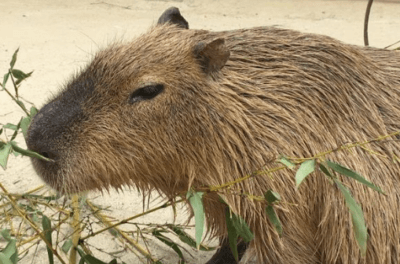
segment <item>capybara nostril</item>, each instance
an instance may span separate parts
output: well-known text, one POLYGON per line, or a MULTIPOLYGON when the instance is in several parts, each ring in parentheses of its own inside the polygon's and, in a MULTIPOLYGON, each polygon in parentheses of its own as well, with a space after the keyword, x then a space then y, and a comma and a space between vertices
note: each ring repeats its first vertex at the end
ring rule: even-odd
POLYGON ((27 144, 28 149, 32 150, 45 157, 46 158, 51 159, 55 161, 58 159, 59 153, 58 155, 59 149, 54 144, 54 140, 50 140, 44 129, 40 126, 34 122, 33 121, 28 131, 28 137, 26 142, 27 144))

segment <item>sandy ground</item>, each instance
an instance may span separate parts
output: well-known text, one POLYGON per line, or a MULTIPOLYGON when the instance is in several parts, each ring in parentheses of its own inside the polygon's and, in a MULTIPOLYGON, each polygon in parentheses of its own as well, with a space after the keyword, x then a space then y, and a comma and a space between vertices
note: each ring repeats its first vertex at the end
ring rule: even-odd
MULTIPOLYGON (((249 0, 245 1, 231 0, 220 1, 212 0, 142 0, 134 1, 120 0, 116 1, 80 0, 62 1, 58 0, 24 1, 0 0, 0 77, 7 71, 10 59, 15 49, 20 48, 17 68, 27 71, 34 70, 33 77, 23 84, 20 92, 22 97, 39 107, 43 105, 48 97, 55 93, 69 77, 87 63, 96 50, 116 40, 128 40, 146 31, 149 26, 155 23, 162 12, 170 6, 178 6, 192 28, 215 30, 226 30, 247 27, 271 25, 328 35, 348 43, 363 45, 363 20, 367 1, 277 0, 249 0)), ((400 0, 380 1, 373 4, 370 20, 370 46, 384 47, 400 40, 400 0)), ((13 192, 22 192, 42 183, 31 167, 29 159, 19 157, 10 159, 7 171, 0 170, 0 182, 13 192)), ((96 192, 89 195, 99 204, 112 207, 114 216, 120 219, 142 211, 142 201, 136 192, 127 190, 123 193, 115 193, 100 195, 96 192)), ((0 123, 16 123, 24 113, 15 106, 4 92, 0 92, 0 123)), ((172 220, 172 211, 169 209, 141 218, 140 221, 146 223, 164 223, 172 220)), ((164 263, 177 263, 177 258, 169 249, 155 245, 157 257, 164 257, 164 263)), ((38 253, 33 262, 30 255, 19 263, 47 263, 47 254, 43 247, 38 253)), ((213 253, 200 253, 192 251, 194 259, 186 254, 189 263, 204 263, 213 253)), ((110 239, 98 237, 97 243, 109 249, 114 248, 114 242, 110 239)), ((128 263, 140 263, 133 254, 127 253, 122 259, 128 263)), ((178 218, 183 222, 184 217, 178 218)))

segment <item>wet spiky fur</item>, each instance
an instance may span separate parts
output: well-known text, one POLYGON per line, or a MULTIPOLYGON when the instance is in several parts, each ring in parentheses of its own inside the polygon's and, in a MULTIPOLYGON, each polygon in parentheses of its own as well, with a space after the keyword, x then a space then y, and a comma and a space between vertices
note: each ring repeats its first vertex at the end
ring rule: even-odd
MULTIPOLYGON (((75 122, 56 139, 63 160, 58 162, 58 170, 47 170, 41 161, 34 161, 36 169, 48 183, 58 190, 69 192, 132 185, 143 191, 156 190, 170 199, 192 187, 217 186, 244 176, 262 168, 268 169, 277 166, 273 161, 281 154, 297 157, 310 157, 320 152, 334 149, 346 143, 371 139, 400 129, 400 56, 397 52, 361 48, 344 44, 328 37, 268 27, 222 32, 212 32, 180 29, 172 25, 157 25, 131 43, 113 45, 97 54, 92 62, 77 79, 90 79, 94 88, 81 104, 82 117, 79 122, 75 122), (206 74, 193 54, 193 48, 200 41, 208 42, 216 38, 224 38, 231 55, 224 68, 206 74), (162 83, 166 90, 151 100, 128 104, 128 97, 144 83, 162 83)), ((319 172, 309 177, 300 188, 296 191, 293 171, 283 170, 271 175, 260 175, 236 185, 228 192, 223 190, 219 193, 234 211, 246 220, 255 236, 248 251, 255 252, 259 263, 297 264, 302 263, 369 263, 400 263, 400 212, 397 207, 400 196, 399 165, 390 158, 382 158, 359 148, 349 151, 337 152, 326 157, 357 171, 387 192, 387 196, 381 195, 352 180, 342 179, 364 211, 369 237, 366 257, 362 258, 354 237, 350 215, 339 190, 319 172), (269 188, 283 196, 282 209, 277 211, 284 228, 282 239, 278 236, 265 214, 265 204, 232 193, 242 192, 262 196, 269 188)), ((206 194, 204 200, 208 227, 213 235, 226 236, 224 206, 215 194, 206 194)), ((382 144, 371 144, 368 148, 385 156, 399 155, 397 141, 392 141, 382 144)))

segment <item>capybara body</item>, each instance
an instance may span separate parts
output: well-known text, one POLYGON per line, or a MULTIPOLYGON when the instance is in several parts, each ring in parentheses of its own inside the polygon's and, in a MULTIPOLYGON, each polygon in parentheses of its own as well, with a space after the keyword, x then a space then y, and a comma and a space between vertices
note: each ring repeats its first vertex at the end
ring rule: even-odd
MULTIPOLYGON (((397 52, 347 45, 328 37, 271 27, 266 27, 220 32, 187 29, 176 16, 168 21, 168 14, 146 33, 131 42, 114 44, 99 52, 85 69, 71 80, 61 92, 40 110, 30 126, 27 143, 29 148, 55 160, 51 162, 33 159, 34 166, 43 179, 56 190, 70 192, 132 185, 145 192, 154 190, 170 199, 191 189, 220 185, 264 169, 277 167, 276 159, 282 154, 293 157, 312 157, 321 152, 335 149, 347 143, 365 141, 400 130, 400 56, 397 52)), ((362 206, 369 234, 366 257, 362 257, 354 236, 351 217, 339 190, 317 170, 296 191, 293 171, 286 169, 270 174, 259 174, 218 193, 205 193, 203 200, 210 234, 226 238, 225 207, 219 196, 238 214, 246 220, 254 234, 243 261, 254 255, 259 263, 306 264, 317 263, 400 263, 400 211, 398 207, 400 196, 399 165, 394 159, 400 145, 395 139, 345 151, 334 152, 325 157, 357 171, 387 192, 384 196, 352 180, 341 178, 354 197, 362 206), (265 214, 265 204, 240 194, 262 195, 269 189, 279 192, 283 199, 277 211, 283 226, 283 234, 280 238, 265 214)))

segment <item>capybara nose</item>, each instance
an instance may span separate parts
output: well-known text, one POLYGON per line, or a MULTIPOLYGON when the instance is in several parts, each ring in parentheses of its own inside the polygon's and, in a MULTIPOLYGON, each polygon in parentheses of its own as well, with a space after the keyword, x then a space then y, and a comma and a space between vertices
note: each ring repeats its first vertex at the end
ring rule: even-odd
POLYGON ((57 149, 54 145, 53 140, 50 139, 46 133, 45 129, 38 124, 36 123, 38 122, 33 121, 28 131, 28 135, 26 143, 27 143, 28 149, 32 150, 45 157, 56 161, 59 156, 58 150, 57 149))
POLYGON ((66 114, 57 114, 57 110, 60 106, 61 103, 58 101, 53 101, 44 106, 33 119, 28 130, 28 133, 26 142, 29 149, 38 153, 45 157, 53 160, 57 160, 60 155, 60 150, 62 147, 59 143, 62 136, 64 132, 68 126, 68 121, 70 113, 66 114))
POLYGON ((56 149, 52 148, 51 147, 50 145, 45 143, 44 141, 39 140, 34 142, 32 143, 34 144, 29 144, 28 148, 31 150, 36 152, 44 157, 53 160, 57 160, 59 156, 59 155, 56 149))

